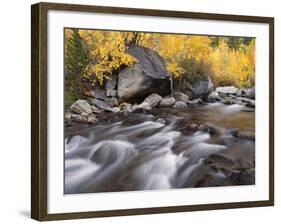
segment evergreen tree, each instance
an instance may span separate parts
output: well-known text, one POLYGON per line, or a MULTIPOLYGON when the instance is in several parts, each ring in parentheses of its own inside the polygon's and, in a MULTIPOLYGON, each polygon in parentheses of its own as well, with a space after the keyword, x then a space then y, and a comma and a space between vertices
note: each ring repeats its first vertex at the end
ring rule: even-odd
POLYGON ((82 86, 83 71, 88 62, 88 57, 83 45, 83 42, 79 34, 78 29, 69 29, 64 33, 66 34, 65 41, 65 94, 66 106, 70 106, 73 102, 80 98, 82 94, 82 86))

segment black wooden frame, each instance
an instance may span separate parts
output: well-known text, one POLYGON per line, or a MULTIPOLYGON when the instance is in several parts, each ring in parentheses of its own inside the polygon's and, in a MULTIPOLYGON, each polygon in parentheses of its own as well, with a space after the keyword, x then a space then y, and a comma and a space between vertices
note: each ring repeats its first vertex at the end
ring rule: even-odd
POLYGON ((65 219, 117 216, 147 214, 194 211, 233 208, 268 206, 274 206, 274 18, 270 17, 244 16, 190 12, 176 11, 168 11, 144 9, 108 7, 98 6, 49 3, 48 3, 39 3, 31 6, 31 26, 32 30, 31 35, 31 57, 32 61, 31 66, 31 93, 31 128, 32 138, 31 157, 32 161, 31 166, 31 218, 41 221, 65 219), (270 115, 269 124, 269 136, 270 140, 269 147, 269 200, 241 202, 194 205, 178 206, 130 209, 122 210, 96 211, 54 214, 48 214, 47 205, 47 113, 47 12, 50 10, 75 11, 84 12, 94 12, 114 14, 122 14, 165 17, 202 19, 262 23, 269 24, 269 63, 269 76, 270 101, 269 111, 270 115))

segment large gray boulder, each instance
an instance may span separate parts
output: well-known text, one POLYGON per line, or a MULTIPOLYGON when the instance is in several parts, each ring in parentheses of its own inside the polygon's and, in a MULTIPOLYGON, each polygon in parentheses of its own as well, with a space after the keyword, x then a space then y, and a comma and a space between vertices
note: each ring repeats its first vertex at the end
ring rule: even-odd
POLYGON ((148 96, 153 93, 156 93, 162 96, 170 95, 172 90, 172 80, 171 75, 166 69, 165 61, 163 59, 156 51, 133 44, 128 47, 127 52, 128 53, 137 59, 138 62, 132 66, 126 68, 122 70, 118 75, 117 94, 121 101, 132 102, 141 102, 148 96))
POLYGON ((77 100, 77 101, 73 103, 71 107, 70 106, 71 111, 77 114, 83 114, 81 113, 90 114, 92 112, 90 104, 85 100, 77 100))
POLYGON ((192 99, 200 97, 205 98, 214 90, 214 85, 210 77, 209 76, 205 76, 199 80, 196 81, 192 83, 190 83, 189 90, 192 94, 192 99))

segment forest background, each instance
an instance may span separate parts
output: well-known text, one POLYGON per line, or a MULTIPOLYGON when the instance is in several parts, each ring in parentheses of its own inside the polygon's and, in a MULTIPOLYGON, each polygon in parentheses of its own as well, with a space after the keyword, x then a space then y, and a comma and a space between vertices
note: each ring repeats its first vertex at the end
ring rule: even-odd
POLYGON ((89 90, 94 87, 103 88, 106 80, 111 79, 112 74, 117 74, 126 67, 137 63, 137 59, 125 52, 130 44, 135 44, 155 50, 164 59, 167 69, 171 74, 173 78, 173 89, 182 92, 186 92, 189 84, 199 80, 206 76, 210 76, 215 86, 234 86, 238 88, 250 88, 254 86, 255 82, 255 38, 247 37, 233 37, 207 36, 180 34, 147 33, 137 32, 124 32, 100 30, 65 29, 65 106, 68 107, 78 99, 85 98, 89 90))

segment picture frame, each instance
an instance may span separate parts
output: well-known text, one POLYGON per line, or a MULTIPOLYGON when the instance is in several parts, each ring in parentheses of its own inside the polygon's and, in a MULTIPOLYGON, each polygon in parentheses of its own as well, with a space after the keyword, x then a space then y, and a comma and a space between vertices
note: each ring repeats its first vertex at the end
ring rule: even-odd
MULTIPOLYGON (((218 14, 198 12, 168 11, 164 10, 110 7, 98 6, 50 3, 39 3, 31 6, 31 68, 31 132, 32 136, 31 143, 31 218, 41 221, 68 219, 74 219, 118 216, 180 212, 210 210, 234 208, 240 208, 270 206, 274 206, 274 18, 270 17, 250 16, 218 14), (267 66, 268 76, 268 109, 268 118, 258 117, 256 119, 266 120, 268 129, 268 147, 266 151, 268 160, 266 162, 268 170, 266 174, 268 178, 265 184, 266 194, 266 199, 248 200, 222 202, 174 205, 156 206, 131 207, 127 208, 78 211, 69 210, 64 212, 50 213, 49 208, 50 197, 49 190, 51 180, 49 175, 50 167, 53 162, 50 156, 49 130, 50 114, 49 106, 51 102, 49 97, 50 87, 49 72, 51 71, 49 62, 50 58, 48 51, 50 47, 50 35, 49 31, 51 24, 49 16, 49 12, 60 12, 79 13, 88 15, 96 13, 101 14, 105 17, 109 15, 118 15, 142 18, 142 17, 163 18, 167 20, 181 19, 218 22, 222 21, 228 23, 229 27, 235 23, 243 24, 244 23, 265 25, 268 32, 267 40, 268 48, 268 62, 267 66)), ((100 200, 95 202, 99 204, 100 200)))

